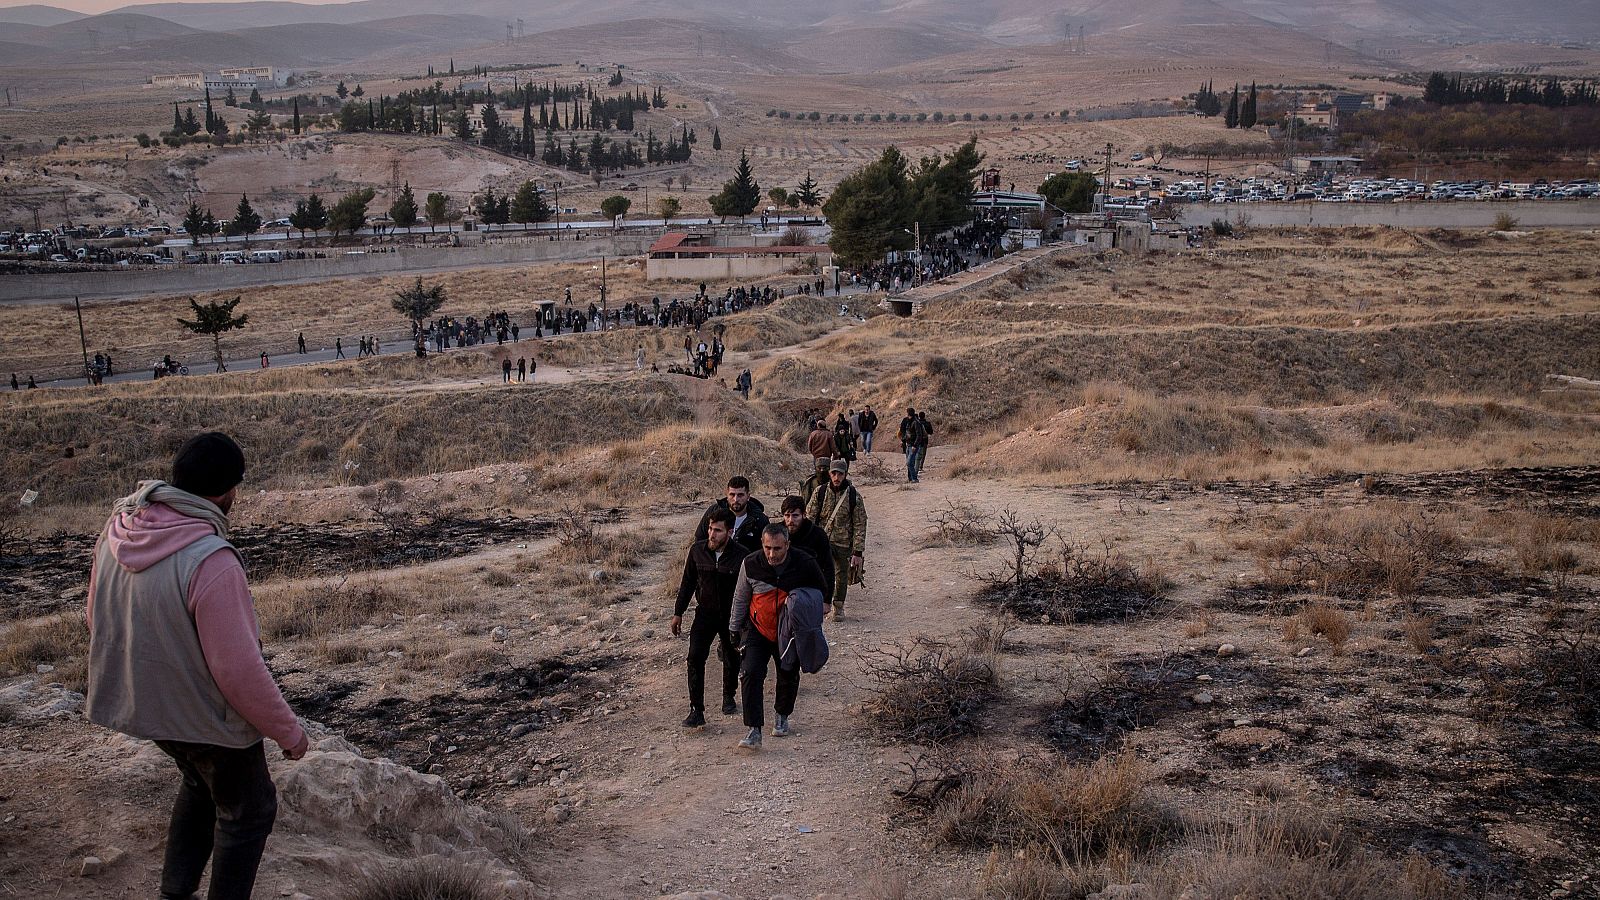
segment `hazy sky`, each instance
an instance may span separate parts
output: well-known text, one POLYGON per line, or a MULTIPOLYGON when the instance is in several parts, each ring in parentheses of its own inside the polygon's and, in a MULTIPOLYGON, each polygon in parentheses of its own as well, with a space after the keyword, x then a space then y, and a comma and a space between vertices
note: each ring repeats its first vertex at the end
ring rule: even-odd
MULTIPOLYGON (((141 0, 20 0, 0 0, 0 8, 28 5, 44 5, 91 14, 96 14, 127 6, 140 4, 141 0)), ((295 0, 295 2, 312 3, 344 2, 342 0, 295 0)), ((142 0, 144 2, 189 2, 189 0, 142 0)), ((203 0, 203 2, 247 2, 247 0, 203 0)))

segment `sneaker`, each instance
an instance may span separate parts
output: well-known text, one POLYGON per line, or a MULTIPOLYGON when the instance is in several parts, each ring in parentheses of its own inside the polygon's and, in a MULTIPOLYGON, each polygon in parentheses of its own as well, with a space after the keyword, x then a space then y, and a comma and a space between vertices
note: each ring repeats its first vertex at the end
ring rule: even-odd
POLYGON ((724 700, 722 707, 722 715, 733 715, 739 712, 738 706, 734 698, 729 697, 724 700))
POLYGON ((760 750, 762 743, 762 737, 761 728, 751 728, 744 739, 739 742, 738 748, 748 750, 760 750))
POLYGON ((773 736, 778 737, 788 737, 791 733, 791 728, 788 716, 778 715, 772 731, 773 736))
POLYGON ((699 707, 691 707, 691 711, 681 725, 686 729, 694 729, 703 728, 706 724, 706 720, 702 711, 699 707))

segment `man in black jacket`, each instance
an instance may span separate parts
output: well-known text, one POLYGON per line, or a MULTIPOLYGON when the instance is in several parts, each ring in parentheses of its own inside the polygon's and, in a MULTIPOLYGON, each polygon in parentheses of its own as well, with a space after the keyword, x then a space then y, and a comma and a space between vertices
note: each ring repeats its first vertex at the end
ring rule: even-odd
POLYGON ((862 434, 862 445, 865 452, 873 453, 874 438, 879 422, 878 417, 869 404, 860 415, 858 421, 860 430, 862 434))
POLYGON ((735 518, 732 540, 740 545, 748 554, 760 551, 762 531, 769 523, 762 504, 750 495, 750 482, 743 476, 734 476, 728 480, 726 497, 715 502, 705 513, 695 532, 695 541, 707 539, 707 526, 714 511, 722 509, 732 512, 735 518))
POLYGON ((815 559, 827 583, 827 588, 823 593, 825 603, 832 604, 835 579, 835 565, 828 534, 806 517, 806 502, 801 496, 791 495, 784 499, 781 506, 782 520, 790 535, 791 546, 808 551, 815 559))
POLYGON ((673 635, 681 635, 683 618, 691 596, 697 596, 696 614, 691 626, 687 666, 690 711, 682 726, 686 728, 699 728, 705 726, 704 709, 705 668, 713 641, 720 641, 723 667, 723 715, 732 715, 738 711, 734 696, 738 685, 740 656, 729 623, 733 593, 747 551, 731 539, 735 516, 729 509, 714 509, 707 519, 707 538, 695 542, 688 552, 678 591, 670 628, 673 635))
MULTIPOLYGON (((788 528, 774 523, 763 530, 761 551, 745 557, 735 589, 728 627, 741 635, 741 672, 744 723, 750 730, 739 744, 740 749, 760 750, 764 723, 763 690, 769 661, 776 664, 781 654, 777 641, 779 613, 789 593, 803 587, 823 593, 829 588, 815 559, 807 551, 791 546, 788 528)), ((777 716, 772 735, 783 738, 791 733, 789 719, 798 695, 800 669, 787 670, 777 667, 775 709, 777 716)))

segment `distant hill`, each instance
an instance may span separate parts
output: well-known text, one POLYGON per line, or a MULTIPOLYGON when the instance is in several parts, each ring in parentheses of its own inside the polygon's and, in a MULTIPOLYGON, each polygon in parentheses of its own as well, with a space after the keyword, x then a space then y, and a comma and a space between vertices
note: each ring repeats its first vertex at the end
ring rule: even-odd
POLYGON ((1093 31, 1145 26, 1265 23, 1321 35, 1365 35, 1372 38, 1450 38, 1539 37, 1553 39, 1592 39, 1600 37, 1600 19, 1593 0, 1530 0, 1512 5, 1500 0, 862 0, 812 0, 803 4, 784 0, 546 0, 533 7, 524 0, 457 0, 443 11, 435 0, 357 0, 341 3, 311 4, 272 0, 240 2, 170 2, 131 6, 118 10, 163 18, 203 30, 223 30, 314 22, 360 24, 378 19, 439 14, 482 16, 503 23, 521 18, 530 32, 645 18, 670 18, 754 28, 808 28, 824 23, 840 28, 843 18, 856 27, 947 28, 980 32, 1007 41, 1036 44, 1063 32, 1067 23, 1093 31))
POLYGON ((73 21, 77 19, 85 18, 84 14, 69 10, 38 4, 30 4, 10 7, 0 7, 0 23, 11 23, 36 26, 51 26, 73 21))

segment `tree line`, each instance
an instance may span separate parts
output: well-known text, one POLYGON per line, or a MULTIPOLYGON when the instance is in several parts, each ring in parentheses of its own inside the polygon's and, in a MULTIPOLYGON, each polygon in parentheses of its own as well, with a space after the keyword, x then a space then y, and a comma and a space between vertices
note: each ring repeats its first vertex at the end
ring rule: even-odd
POLYGON ((864 265, 878 260, 890 252, 910 249, 914 242, 913 232, 919 224, 928 236, 964 224, 972 219, 971 198, 974 180, 985 157, 978 150, 975 136, 946 156, 923 157, 914 165, 895 145, 888 146, 876 160, 842 180, 822 207, 832 230, 829 245, 846 265, 864 265))
POLYGON ((1195 111, 1206 117, 1223 116, 1226 128, 1253 128, 1258 122, 1258 92, 1256 84, 1252 82, 1247 92, 1242 93, 1240 85, 1236 82, 1226 106, 1215 91, 1213 82, 1206 82, 1192 97, 1195 111))
POLYGON ((1531 79, 1513 80, 1497 76, 1468 79, 1458 75, 1451 76, 1441 72, 1432 72, 1426 82, 1422 98, 1424 102, 1445 106, 1478 103, 1492 105, 1526 105, 1553 108, 1592 106, 1600 105, 1600 93, 1593 82, 1577 81, 1566 84, 1553 77, 1540 82, 1531 79))

